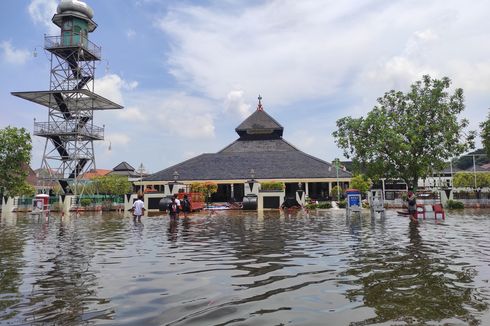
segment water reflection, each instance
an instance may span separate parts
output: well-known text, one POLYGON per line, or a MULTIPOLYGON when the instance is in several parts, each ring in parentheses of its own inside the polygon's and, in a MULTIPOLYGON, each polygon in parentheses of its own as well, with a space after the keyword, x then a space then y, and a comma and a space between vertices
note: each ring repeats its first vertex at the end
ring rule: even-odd
POLYGON ((409 241, 405 248, 401 247, 380 247, 378 254, 360 256, 344 274, 357 277, 352 283, 360 286, 356 289, 347 291, 347 297, 353 301, 362 300, 365 305, 375 309, 376 316, 359 322, 352 322, 351 325, 362 325, 373 324, 391 321, 402 321, 408 323, 420 323, 431 321, 447 322, 453 319, 459 320, 469 324, 480 324, 474 312, 483 312, 489 307, 485 300, 471 285, 473 281, 474 269, 462 269, 451 267, 451 261, 437 251, 452 244, 443 242, 434 247, 425 244, 419 230, 419 223, 409 222, 407 234, 409 241))
POLYGON ((195 214, 172 223, 165 215, 145 217, 142 223, 134 224, 131 217, 117 214, 75 215, 36 221, 26 216, 0 220, 0 323, 29 324, 206 325, 248 324, 253 325, 316 325, 328 323, 335 325, 463 323, 467 324, 490 323, 488 305, 490 297, 488 249, 490 245, 486 232, 490 227, 490 220, 479 215, 449 216, 445 223, 435 225, 432 220, 410 225, 406 219, 388 214, 383 220, 365 215, 346 218, 343 209, 319 212, 292 211, 285 213, 265 210, 259 217, 252 212, 222 212, 195 214))
POLYGON ((16 317, 16 312, 15 305, 21 301, 22 296, 19 292, 19 288, 22 283, 22 269, 25 264, 22 253, 23 253, 26 238, 21 233, 21 229, 16 227, 16 218, 11 214, 2 213, 0 220, 0 320, 6 320, 16 317))

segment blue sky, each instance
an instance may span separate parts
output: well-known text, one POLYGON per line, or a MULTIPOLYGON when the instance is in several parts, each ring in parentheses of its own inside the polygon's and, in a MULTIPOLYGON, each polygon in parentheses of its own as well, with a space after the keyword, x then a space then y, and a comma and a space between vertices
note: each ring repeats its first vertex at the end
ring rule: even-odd
MULTIPOLYGON (((155 172, 204 152, 216 152, 237 138, 234 128, 256 108, 258 94, 262 94, 264 109, 285 127, 284 138, 305 152, 329 161, 342 156, 331 135, 337 119, 347 115, 358 117, 366 114, 376 103, 376 99, 391 89, 407 91, 410 84, 427 74, 436 77, 449 76, 455 86, 464 88, 466 108, 462 116, 468 118, 473 130, 486 117, 490 103, 490 44, 488 40, 490 4, 486 1, 323 1, 233 1, 86 0, 94 11, 98 27, 90 36, 91 40, 102 47, 102 60, 97 66, 95 91, 125 106, 121 111, 95 112, 95 124, 106 127, 105 140, 95 143, 97 168, 111 169, 123 160, 137 168, 142 162, 149 172, 155 172)), ((53 0, 1 0, 0 5, 0 91, 0 128, 10 125, 33 130, 33 119, 47 122, 47 109, 9 95, 11 91, 47 90, 49 85, 49 60, 43 49, 43 34, 59 35, 57 27, 50 22, 59 1, 53 0)), ((40 167, 44 143, 44 138, 33 137, 32 168, 40 167)))

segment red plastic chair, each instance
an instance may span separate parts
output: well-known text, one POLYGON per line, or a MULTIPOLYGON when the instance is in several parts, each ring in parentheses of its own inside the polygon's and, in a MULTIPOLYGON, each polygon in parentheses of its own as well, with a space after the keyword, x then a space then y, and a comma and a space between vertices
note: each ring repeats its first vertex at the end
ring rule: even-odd
POLYGON ((434 216, 436 220, 439 213, 444 221, 445 219, 445 213, 443 208, 441 204, 434 204, 433 206, 434 216))

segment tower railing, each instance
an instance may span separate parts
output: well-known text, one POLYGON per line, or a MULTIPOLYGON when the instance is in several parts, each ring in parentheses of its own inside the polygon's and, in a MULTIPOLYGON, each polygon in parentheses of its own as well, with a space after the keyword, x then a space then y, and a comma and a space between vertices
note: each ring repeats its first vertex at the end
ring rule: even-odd
POLYGON ((45 36, 45 49, 50 50, 63 49, 68 48, 81 47, 95 57, 95 58, 100 59, 101 57, 101 47, 90 41, 87 37, 80 34, 81 35, 74 35, 70 37, 66 36, 45 36))
POLYGON ((68 121, 66 122, 35 122, 34 127, 34 135, 38 136, 49 137, 54 135, 63 136, 68 136, 73 135, 82 136, 93 139, 100 140, 104 140, 104 128, 92 125, 83 125, 79 122, 73 121, 68 121))

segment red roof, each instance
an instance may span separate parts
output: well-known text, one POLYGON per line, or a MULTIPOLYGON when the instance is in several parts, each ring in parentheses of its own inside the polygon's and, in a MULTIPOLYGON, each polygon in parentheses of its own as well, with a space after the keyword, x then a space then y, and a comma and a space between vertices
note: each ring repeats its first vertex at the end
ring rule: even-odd
POLYGON ((107 175, 108 173, 112 171, 113 170, 101 169, 93 169, 83 174, 82 179, 89 180, 99 177, 107 175))

